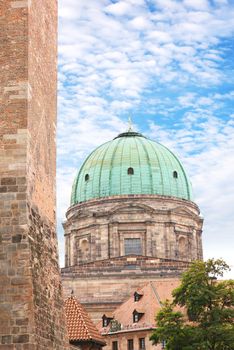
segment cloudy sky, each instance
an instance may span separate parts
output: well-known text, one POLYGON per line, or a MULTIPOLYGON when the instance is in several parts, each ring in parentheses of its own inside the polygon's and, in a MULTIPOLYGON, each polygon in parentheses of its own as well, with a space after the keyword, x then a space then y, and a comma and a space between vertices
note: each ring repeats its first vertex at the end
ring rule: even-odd
POLYGON ((126 130, 128 117, 132 116, 134 129, 170 148, 182 161, 192 181, 196 202, 200 207, 202 215, 205 219, 203 238, 205 258, 222 257, 234 268, 234 114, 233 110, 234 86, 233 62, 234 52, 234 0, 122 0, 59 0, 59 67, 58 130, 58 173, 57 180, 58 224, 61 264, 63 264, 64 248, 62 222, 69 204, 72 182, 83 160, 95 147, 126 130))

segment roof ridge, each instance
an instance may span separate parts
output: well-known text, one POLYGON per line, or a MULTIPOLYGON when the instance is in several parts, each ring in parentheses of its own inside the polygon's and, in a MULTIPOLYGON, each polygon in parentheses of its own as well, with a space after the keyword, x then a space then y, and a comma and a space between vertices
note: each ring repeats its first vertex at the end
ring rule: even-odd
POLYGON ((159 295, 157 291, 155 286, 154 286, 152 281, 149 282, 149 283, 155 295, 157 300, 159 303, 160 307, 162 307, 162 303, 159 295))

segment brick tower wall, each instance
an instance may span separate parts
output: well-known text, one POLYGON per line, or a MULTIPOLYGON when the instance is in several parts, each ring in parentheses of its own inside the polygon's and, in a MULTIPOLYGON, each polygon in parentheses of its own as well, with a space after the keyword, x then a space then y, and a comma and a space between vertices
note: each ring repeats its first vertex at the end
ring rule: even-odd
POLYGON ((67 348, 61 281, 59 272, 55 223, 55 183, 56 151, 55 147, 56 117, 56 97, 57 21, 57 0, 5 0, 0 2, 0 64, 1 68, 0 81, 0 349, 9 350, 39 350, 52 349, 61 350, 67 348))

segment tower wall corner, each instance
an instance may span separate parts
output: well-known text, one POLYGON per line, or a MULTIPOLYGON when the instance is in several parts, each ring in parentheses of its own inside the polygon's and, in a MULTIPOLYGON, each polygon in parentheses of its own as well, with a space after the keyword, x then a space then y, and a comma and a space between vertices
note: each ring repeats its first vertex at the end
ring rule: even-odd
POLYGON ((0 60, 1 64, 0 87, 0 252, 0 349, 15 350, 41 350, 50 349, 63 350, 68 348, 64 313, 62 288, 58 260, 57 240, 55 226, 55 193, 56 145, 55 141, 56 123, 57 65, 57 0, 37 0, 6 0, 0 3, 1 18, 0 23, 0 60))

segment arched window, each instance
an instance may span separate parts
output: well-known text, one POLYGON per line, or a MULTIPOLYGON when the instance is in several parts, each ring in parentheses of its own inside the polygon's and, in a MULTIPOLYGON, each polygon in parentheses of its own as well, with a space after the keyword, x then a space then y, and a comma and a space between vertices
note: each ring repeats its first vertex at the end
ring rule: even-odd
POLYGON ((129 167, 128 170, 128 175, 133 175, 134 173, 134 169, 131 167, 129 167))
POLYGON ((173 177, 176 178, 178 178, 178 174, 177 171, 174 171, 173 173, 173 177))
POLYGON ((85 181, 88 181, 89 179, 89 174, 86 174, 85 177, 85 181))
POLYGON ((83 239, 81 240, 79 245, 81 246, 79 248, 80 252, 80 257, 81 261, 85 261, 89 258, 89 254, 90 246, 89 241, 87 239, 83 239))

